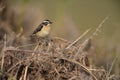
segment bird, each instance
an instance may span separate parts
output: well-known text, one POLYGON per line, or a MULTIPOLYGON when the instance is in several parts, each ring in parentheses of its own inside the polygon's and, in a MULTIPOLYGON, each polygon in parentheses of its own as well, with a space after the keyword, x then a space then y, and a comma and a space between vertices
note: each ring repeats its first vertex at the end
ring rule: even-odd
POLYGON ((32 35, 35 35, 39 37, 43 38, 47 37, 50 33, 51 29, 51 24, 54 22, 49 21, 51 20, 46 19, 33 31, 32 35))

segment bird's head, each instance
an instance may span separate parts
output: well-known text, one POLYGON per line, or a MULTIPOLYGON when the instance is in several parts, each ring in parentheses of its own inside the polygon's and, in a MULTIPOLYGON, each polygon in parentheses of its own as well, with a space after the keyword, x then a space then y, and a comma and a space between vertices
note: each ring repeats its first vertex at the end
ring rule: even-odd
POLYGON ((45 19, 47 20, 45 20, 41 23, 46 26, 52 24, 54 22, 50 22, 52 21, 45 19))

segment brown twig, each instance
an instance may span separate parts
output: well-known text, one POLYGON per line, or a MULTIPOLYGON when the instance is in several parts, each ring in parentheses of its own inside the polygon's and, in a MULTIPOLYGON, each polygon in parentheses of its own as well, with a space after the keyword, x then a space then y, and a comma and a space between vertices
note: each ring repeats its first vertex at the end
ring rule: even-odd
POLYGON ((23 47, 33 46, 37 44, 38 43, 33 43, 35 44, 30 44, 19 46, 17 46, 17 49, 23 47))
POLYGON ((73 80, 76 79, 77 76, 74 76, 69 79, 69 80, 73 80))
POLYGON ((30 62, 29 65, 28 64, 25 68, 24 80, 27 80, 27 75, 28 69, 32 62, 30 62))
MULTIPOLYGON (((30 61, 31 57, 32 56, 25 58, 27 59, 22 60, 15 64, 9 69, 8 69, 6 73, 8 73, 14 68, 18 65, 25 61, 30 61)), ((30 62, 30 64, 31 64, 31 63, 30 62)))
POLYGON ((6 48, 6 51, 21 51, 31 53, 37 53, 35 51, 31 50, 26 50, 16 49, 12 49, 6 48))
POLYGON ((34 49, 32 54, 33 57, 35 53, 34 52, 36 52, 36 51, 39 47, 39 42, 34 49))
POLYGON ((24 79, 22 80, 27 80, 26 77, 27 79, 27 75, 28 67, 30 66, 26 66, 25 70, 24 79))
POLYGON ((4 44, 3 48, 1 52, 2 56, 1 65, 1 71, 3 71, 4 65, 5 52, 6 46, 6 41, 7 43, 6 39, 6 35, 5 33, 4 40, 4 44))
POLYGON ((74 60, 71 60, 66 58, 62 58, 62 59, 67 61, 70 62, 74 63, 80 66, 87 72, 90 74, 92 75, 90 76, 94 76, 92 77, 96 80, 99 80, 97 78, 87 67, 80 63, 74 60))

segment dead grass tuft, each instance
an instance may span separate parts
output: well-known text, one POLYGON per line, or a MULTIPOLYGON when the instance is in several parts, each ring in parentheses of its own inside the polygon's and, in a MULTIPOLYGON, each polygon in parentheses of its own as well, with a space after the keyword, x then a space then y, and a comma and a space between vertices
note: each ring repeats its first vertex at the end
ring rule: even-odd
MULTIPOLYGON (((83 48, 89 46, 87 44, 89 40, 86 40, 84 43, 83 41, 84 47, 82 48, 78 47, 80 46, 74 45, 72 46, 67 49, 65 48, 72 43, 69 42, 69 41, 63 39, 57 38, 53 38, 47 42, 46 41, 45 39, 41 40, 39 40, 39 44, 33 45, 35 46, 31 45, 31 49, 26 50, 23 48, 17 48, 12 46, 12 47, 5 46, 5 44, 3 44, 3 49, 1 54, 0 55, 0 63, 1 69, 0 74, 1 78, 3 78, 7 77, 7 79, 6 80, 14 77, 15 79, 16 80, 105 80, 107 74, 105 70, 97 69, 90 69, 90 66, 89 59, 87 56, 87 51, 83 48), (4 55, 4 59, 3 57, 4 55)), ((27 46, 22 46, 25 47, 27 46)), ((5 40, 4 41, 5 43, 5 40)))

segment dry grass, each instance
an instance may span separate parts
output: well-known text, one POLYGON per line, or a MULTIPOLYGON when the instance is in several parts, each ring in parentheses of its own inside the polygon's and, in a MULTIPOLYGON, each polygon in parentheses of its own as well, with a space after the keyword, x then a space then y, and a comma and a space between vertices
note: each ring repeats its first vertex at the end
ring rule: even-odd
MULTIPOLYGON (((1 65, 5 65, 4 66, 3 72, 7 74, 6 76, 10 75, 9 76, 8 78, 9 78, 15 75, 17 80, 21 79, 26 80, 26 78, 30 80, 36 79, 37 80, 41 77, 45 80, 53 80, 70 79, 76 76, 75 80, 76 79, 81 79, 80 74, 85 74, 82 76, 86 76, 89 79, 93 79, 98 80, 96 76, 89 70, 89 65, 86 66, 86 63, 89 63, 83 60, 87 59, 87 55, 84 55, 84 53, 77 54, 77 57, 74 56, 76 56, 75 53, 76 53, 78 49, 77 46, 72 46, 68 49, 65 49, 69 42, 66 41, 61 39, 55 38, 53 39, 51 39, 51 41, 46 43, 44 40, 39 42, 39 46, 38 43, 35 47, 35 49, 27 50, 25 51, 24 49, 20 51, 20 49, 16 49, 15 47, 9 48, 11 47, 6 47, 4 50, 4 58, 5 59, 1 58, 1 65)), ((3 54, 0 55, 3 56, 3 54)))

